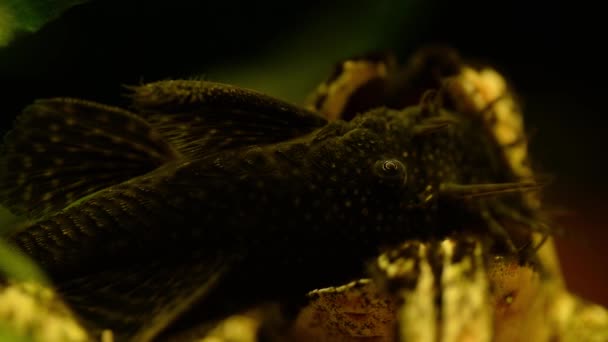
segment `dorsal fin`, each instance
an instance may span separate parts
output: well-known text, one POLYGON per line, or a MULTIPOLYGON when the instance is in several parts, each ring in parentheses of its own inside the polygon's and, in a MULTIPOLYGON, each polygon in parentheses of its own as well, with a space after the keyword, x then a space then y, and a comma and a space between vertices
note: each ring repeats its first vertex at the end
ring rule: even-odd
POLYGON ((315 113, 272 97, 254 91, 228 85, 203 81, 185 80, 170 80, 157 82, 129 88, 133 91, 132 97, 134 107, 183 154, 187 156, 199 156, 209 154, 223 149, 243 146, 269 144, 303 135, 326 124, 327 120, 315 113))
POLYGON ((75 200, 104 188, 150 171, 175 158, 177 154, 165 140, 143 119, 125 110, 82 100, 57 98, 37 101, 26 108, 16 121, 14 129, 7 134, 0 153, 0 202, 16 214, 39 218, 50 212, 63 208, 75 200))

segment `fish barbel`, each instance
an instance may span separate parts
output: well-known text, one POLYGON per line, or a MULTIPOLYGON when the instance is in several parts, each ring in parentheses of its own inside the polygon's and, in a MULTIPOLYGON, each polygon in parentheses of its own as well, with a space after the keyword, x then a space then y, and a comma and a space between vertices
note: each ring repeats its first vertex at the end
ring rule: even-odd
POLYGON ((479 235, 492 248, 510 253, 530 242, 530 227, 502 228, 498 222, 509 212, 532 221, 538 212, 523 203, 521 194, 538 189, 539 182, 519 177, 508 168, 493 134, 486 129, 486 121, 443 108, 441 94, 425 96, 419 104, 400 109, 381 107, 361 113, 350 120, 329 120, 316 113, 247 89, 207 81, 171 80, 132 87, 132 108, 128 110, 77 99, 61 98, 38 100, 25 109, 5 139, 0 158, 0 202, 16 214, 27 216, 33 222, 9 234, 7 240, 38 262, 57 284, 82 317, 99 328, 110 326, 126 336, 147 340, 159 334, 195 303, 205 302, 204 318, 212 320, 257 301, 292 298, 309 290, 344 282, 362 275, 365 263, 383 249, 407 240, 440 241, 455 232, 479 235))

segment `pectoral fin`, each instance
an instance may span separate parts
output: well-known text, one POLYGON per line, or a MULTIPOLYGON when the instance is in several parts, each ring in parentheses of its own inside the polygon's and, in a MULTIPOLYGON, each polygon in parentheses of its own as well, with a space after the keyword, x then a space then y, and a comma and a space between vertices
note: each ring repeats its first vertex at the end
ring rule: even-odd
POLYGON ((27 107, 17 119, 14 129, 7 134, 0 153, 0 202, 14 213, 36 219, 63 208, 82 197, 107 187, 146 173, 175 158, 177 154, 164 138, 144 120, 133 113, 117 108, 75 99, 50 99, 38 101, 27 107))
POLYGON ((151 341, 198 303, 203 301, 219 287, 238 259, 234 256, 213 255, 206 257, 175 262, 169 260, 155 261, 110 270, 75 279, 63 284, 59 290, 69 304, 87 324, 88 328, 97 335, 108 328, 118 340, 143 341, 151 341))

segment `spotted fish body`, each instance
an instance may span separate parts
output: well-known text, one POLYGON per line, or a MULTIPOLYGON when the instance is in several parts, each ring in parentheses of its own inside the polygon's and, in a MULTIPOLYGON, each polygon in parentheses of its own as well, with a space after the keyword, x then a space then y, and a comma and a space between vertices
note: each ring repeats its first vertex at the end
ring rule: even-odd
MULTIPOLYGON (((418 133, 415 129, 444 115, 419 106, 400 111, 381 109, 363 115, 350 122, 333 122, 302 136, 273 144, 257 145, 246 140, 239 142, 239 130, 252 128, 235 126, 233 132, 230 126, 215 139, 211 133, 201 138, 237 146, 206 154, 202 143, 199 151, 169 135, 165 154, 149 155, 167 159, 159 168, 99 191, 88 200, 46 217, 31 227, 14 235, 11 239, 33 254, 40 253, 42 262, 53 268, 52 259, 61 266, 81 264, 83 256, 90 252, 90 246, 101 241, 115 241, 107 248, 119 251, 126 230, 139 239, 145 238, 144 232, 155 240, 159 237, 190 240, 197 246, 207 243, 221 243, 230 248, 231 241, 243 240, 248 243, 265 236, 306 238, 316 231, 336 240, 360 241, 375 237, 389 241, 394 237, 429 233, 437 219, 434 210, 450 210, 450 206, 438 208, 437 201, 440 186, 447 183, 459 183, 503 181, 492 155, 475 153, 471 156, 461 153, 469 145, 483 145, 482 139, 460 133, 468 127, 456 127, 432 134, 418 133), (485 170, 497 169, 495 175, 486 175, 484 180, 466 165, 474 164, 478 169, 481 161, 485 170), (172 139, 188 147, 183 153, 180 145, 170 145, 172 139), (152 212, 163 207, 162 212, 152 212), (419 216, 418 222, 411 219, 419 216)), ((38 102, 26 111, 57 116, 57 122, 66 113, 89 111, 101 118, 106 108, 84 102, 57 99, 38 102)), ((202 92, 217 85, 182 81, 185 88, 202 92)), ((53 184, 53 168, 41 173, 53 184)), ((53 193, 42 194, 42 206, 53 198, 53 193)), ((116 110, 110 120, 120 121, 122 112, 116 110)), ((160 131, 167 131, 167 122, 159 121, 160 131)), ((158 137, 153 125, 147 135, 158 137)), ((48 142, 53 150, 51 134, 48 142)))
MULTIPOLYGON (((237 308, 262 300, 292 298, 310 290, 361 276, 364 263, 378 253, 379 249, 411 238, 431 241, 443 238, 456 231, 480 235, 491 247, 504 248, 513 242, 505 231, 487 228, 488 215, 497 215, 505 209, 532 220, 536 212, 521 204, 520 192, 536 188, 535 182, 525 182, 507 169, 491 134, 484 133, 485 122, 443 107, 441 95, 423 97, 421 102, 403 109, 377 108, 355 116, 351 121, 328 121, 317 114, 252 91, 221 84, 199 81, 165 81, 133 87, 133 111, 72 99, 40 100, 26 108, 5 140, 0 165, 0 201, 15 213, 27 215, 34 222, 10 234, 7 239, 36 260, 63 288, 69 302, 100 329, 108 326, 127 336, 146 340, 159 334, 195 303, 202 302, 207 309, 204 319, 213 320, 227 314, 232 300, 237 308), (116 308, 123 299, 145 312, 147 305, 156 308, 136 319, 116 308), (151 287, 156 295, 163 293, 167 301, 150 296, 151 287)), ((526 229, 511 234, 518 244, 526 245, 530 237, 526 229)))

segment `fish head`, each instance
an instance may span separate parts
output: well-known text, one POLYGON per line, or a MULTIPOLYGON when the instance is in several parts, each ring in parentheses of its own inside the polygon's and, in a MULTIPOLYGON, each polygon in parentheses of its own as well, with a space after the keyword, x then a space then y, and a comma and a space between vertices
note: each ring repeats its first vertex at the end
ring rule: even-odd
MULTIPOLYGON (((399 110, 381 107, 358 115, 352 120, 346 123, 338 121, 329 124, 327 130, 341 131, 337 138, 325 140, 316 162, 325 166, 329 171, 322 176, 333 176, 332 168, 338 165, 344 178, 352 178, 351 185, 358 188, 365 184, 365 189, 384 212, 419 220, 413 223, 425 228, 433 235, 439 234, 443 236, 469 229, 482 232, 511 252, 529 244, 531 227, 539 228, 541 224, 536 220, 537 211, 526 204, 523 194, 537 190, 540 186, 537 181, 520 177, 510 166, 503 152, 505 147, 499 144, 485 117, 457 110, 443 104, 442 93, 432 92, 424 96, 420 104, 399 110)), ((316 137, 324 135, 322 129, 316 137)))

